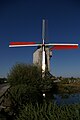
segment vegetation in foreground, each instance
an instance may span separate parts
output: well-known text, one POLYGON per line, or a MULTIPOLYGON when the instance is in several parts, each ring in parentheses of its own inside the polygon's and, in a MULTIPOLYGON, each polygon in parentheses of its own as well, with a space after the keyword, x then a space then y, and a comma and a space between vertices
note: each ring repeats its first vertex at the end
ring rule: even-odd
MULTIPOLYGON (((7 115, 9 117, 6 117, 12 120, 80 120, 80 104, 71 105, 63 106, 59 106, 55 104, 54 104, 51 102, 47 103, 47 102, 42 103, 44 104, 40 104, 36 103, 34 106, 32 103, 27 104, 21 109, 19 109, 19 111, 17 115, 15 117, 10 115, 11 116, 7 115)), ((5 119, 4 115, 0 120, 7 120, 9 119, 5 119)))
POLYGON ((48 103, 44 102, 42 105, 36 104, 35 106, 31 104, 27 104, 24 108, 24 109, 20 111, 19 116, 18 115, 16 120, 80 120, 80 105, 71 105, 63 106, 59 106, 50 102, 48 103))
POLYGON ((49 91, 53 93, 54 92, 59 90, 58 85, 55 83, 54 85, 54 80, 52 80, 48 77, 46 77, 43 79, 42 80, 41 73, 41 69, 37 68, 36 66, 23 64, 17 64, 13 66, 13 67, 10 71, 7 78, 9 83, 11 86, 6 97, 6 99, 4 103, 3 104, 8 106, 9 107, 5 109, 4 113, 5 113, 9 116, 11 116, 11 119, 16 120, 40 120, 38 119, 47 120, 65 120, 63 119, 70 120, 79 120, 80 118, 80 105, 75 105, 63 106, 59 106, 50 101, 50 98, 48 101, 45 97, 45 100, 42 95, 45 91, 46 92, 48 93, 49 91))

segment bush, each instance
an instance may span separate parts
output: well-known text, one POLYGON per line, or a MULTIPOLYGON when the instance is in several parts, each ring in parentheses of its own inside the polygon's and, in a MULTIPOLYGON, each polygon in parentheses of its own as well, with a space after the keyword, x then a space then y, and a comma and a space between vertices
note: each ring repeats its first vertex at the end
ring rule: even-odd
POLYGON ((37 66, 31 65, 21 64, 17 64, 13 66, 9 73, 7 79, 8 77, 8 82, 10 83, 11 87, 9 91, 10 95, 9 98, 11 102, 10 112, 11 110, 12 112, 12 114, 16 116, 18 116, 18 115, 23 108, 23 106, 27 105, 25 104, 30 104, 30 103, 35 106, 36 103, 40 104, 41 103, 42 105, 43 101, 43 97, 42 95, 43 91, 45 94, 46 90, 48 93, 51 89, 53 85, 53 79, 52 81, 49 77, 45 76, 42 80, 41 69, 37 68, 37 66))
POLYGON ((14 65, 10 71, 10 74, 9 72, 7 79, 8 77, 8 82, 9 82, 11 86, 21 84, 26 84, 29 85, 27 84, 31 85, 32 83, 32 85, 36 83, 34 82, 37 82, 41 80, 41 71, 38 67, 37 69, 37 66, 30 65, 24 64, 17 64, 15 65, 14 65))
POLYGON ((28 103, 32 103, 33 104, 37 102, 41 102, 42 96, 41 92, 39 90, 39 84, 42 78, 41 77, 41 71, 38 67, 37 69, 37 66, 24 64, 17 64, 13 66, 9 73, 7 77, 8 81, 9 82, 11 86, 9 91, 10 107, 10 111, 12 111, 12 114, 18 115, 19 110, 22 109, 23 106, 28 103))

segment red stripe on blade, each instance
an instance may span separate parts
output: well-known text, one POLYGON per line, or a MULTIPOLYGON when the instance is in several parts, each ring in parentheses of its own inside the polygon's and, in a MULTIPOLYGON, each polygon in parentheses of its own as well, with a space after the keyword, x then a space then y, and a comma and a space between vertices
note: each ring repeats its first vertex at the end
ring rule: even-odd
POLYGON ((36 44, 36 42, 10 42, 10 45, 31 45, 36 44))
POLYGON ((77 49, 79 47, 76 45, 56 45, 51 48, 49 49, 53 50, 57 50, 66 49, 77 49))

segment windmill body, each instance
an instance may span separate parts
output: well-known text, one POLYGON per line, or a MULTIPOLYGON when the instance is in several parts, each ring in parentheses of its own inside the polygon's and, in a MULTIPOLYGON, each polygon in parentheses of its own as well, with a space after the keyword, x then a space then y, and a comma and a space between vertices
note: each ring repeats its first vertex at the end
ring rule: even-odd
MULTIPOLYGON (((42 48, 37 48, 33 54, 33 64, 38 66, 39 67, 43 66, 42 65, 42 48)), ((52 56, 52 49, 51 51, 49 47, 46 47, 45 50, 45 55, 46 53, 45 58, 46 71, 50 72, 50 60, 52 56)))

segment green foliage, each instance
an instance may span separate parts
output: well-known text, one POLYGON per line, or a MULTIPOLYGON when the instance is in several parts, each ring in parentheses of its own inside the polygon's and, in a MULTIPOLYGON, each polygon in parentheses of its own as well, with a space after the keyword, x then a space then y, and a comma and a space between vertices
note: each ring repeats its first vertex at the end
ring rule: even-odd
POLYGON ((42 80, 41 70, 41 68, 40 70, 37 66, 31 65, 21 64, 17 64, 15 65, 14 65, 10 71, 10 74, 9 72, 7 79, 8 77, 8 81, 12 87, 13 86, 23 84, 28 86, 37 88, 39 90, 45 90, 43 91, 50 90, 51 89, 53 84, 53 80, 50 79, 52 78, 46 77, 45 76, 42 80))
POLYGON ((0 120, 6 120, 6 117, 0 113, 0 120))
POLYGON ((54 85, 53 80, 52 80, 48 77, 46 75, 46 77, 42 79, 41 72, 41 70, 35 66, 31 65, 21 64, 17 64, 13 66, 7 78, 8 78, 8 82, 10 83, 11 87, 9 92, 10 94, 10 100, 11 104, 10 109, 10 113, 12 110, 12 114, 16 116, 20 115, 19 116, 19 119, 23 120, 24 118, 25 120, 29 118, 31 120, 33 119, 36 120, 38 119, 38 116, 40 120, 43 119, 45 120, 45 118, 47 119, 51 118, 49 116, 51 115, 52 118, 52 115, 50 113, 51 109, 53 109, 52 105, 50 103, 49 107, 46 103, 42 105, 41 105, 43 102, 43 98, 42 94, 43 92, 45 93, 50 91, 54 85), (36 107, 35 104, 37 103, 38 103, 36 107), (26 108, 23 107, 26 106, 26 108), (26 110, 28 111, 25 111, 26 110))
POLYGON ((40 91, 39 90, 39 84, 42 78, 41 77, 41 70, 35 66, 33 65, 21 64, 17 64, 13 66, 9 73, 7 79, 8 77, 8 82, 10 83, 11 87, 9 91, 10 95, 9 98, 11 103, 10 106, 10 111, 12 111, 12 114, 18 115, 20 109, 22 109, 22 107, 28 103, 32 103, 33 104, 37 102, 41 102, 40 100, 42 99, 42 95, 40 91))
POLYGON ((52 79, 48 77, 44 77, 39 83, 39 87, 42 91, 46 92, 44 91, 50 91, 53 86, 53 80, 50 80, 52 79))
MULTIPOLYGON (((17 64, 13 66, 9 74, 8 75, 8 81, 12 87, 10 89, 10 93, 12 97, 13 98, 14 98, 16 102, 22 105, 23 105, 29 102, 35 103, 37 102, 41 102, 43 100, 42 96, 42 92, 50 91, 52 89, 53 85, 53 80, 52 80, 48 77, 46 75, 46 77, 42 79, 41 72, 41 70, 35 66, 31 65, 21 64, 17 64)), ((15 103, 12 105, 15 106, 15 103)))
POLYGON ((80 120, 80 105, 73 105, 61 106, 57 106, 57 105, 50 102, 48 105, 45 101, 43 104, 43 105, 36 104, 34 107, 32 104, 27 104, 24 109, 20 111, 19 117, 17 117, 17 120, 42 120, 40 119, 45 120, 65 120, 63 119, 68 120, 80 120))
MULTIPOLYGON (((10 97, 9 95, 10 105, 10 109, 8 111, 9 114, 13 116, 14 120, 16 119, 17 120, 51 120, 80 120, 80 105, 76 105, 60 106, 56 106, 58 105, 51 103, 53 102, 43 102, 46 101, 47 101, 45 97, 44 101, 43 100, 42 96, 42 92, 46 93, 50 92, 51 89, 53 92, 58 90, 57 85, 50 78, 46 76, 46 77, 42 79, 41 72, 41 70, 35 66, 31 65, 21 64, 17 64, 13 66, 9 73, 7 79, 8 77, 8 82, 9 82, 11 86, 9 92, 8 90, 10 97)), ((65 81, 67 82, 67 78, 65 81)), ((67 87, 66 89, 68 89, 67 87)))
POLYGON ((15 65, 14 65, 10 71, 10 73, 8 75, 8 80, 11 86, 12 85, 25 84, 29 84, 30 86, 30 82, 32 85, 34 82, 34 85, 36 81, 37 83, 40 79, 41 81, 41 70, 36 67, 36 66, 24 64, 17 64, 15 65))
POLYGON ((19 84, 21 85, 16 85, 11 87, 10 90, 11 97, 13 97, 14 98, 16 103, 18 103, 18 105, 24 105, 24 104, 32 102, 33 103, 38 101, 39 99, 40 94, 39 94, 38 90, 34 87, 30 86, 25 85, 27 84, 23 85, 25 84, 19 84))

